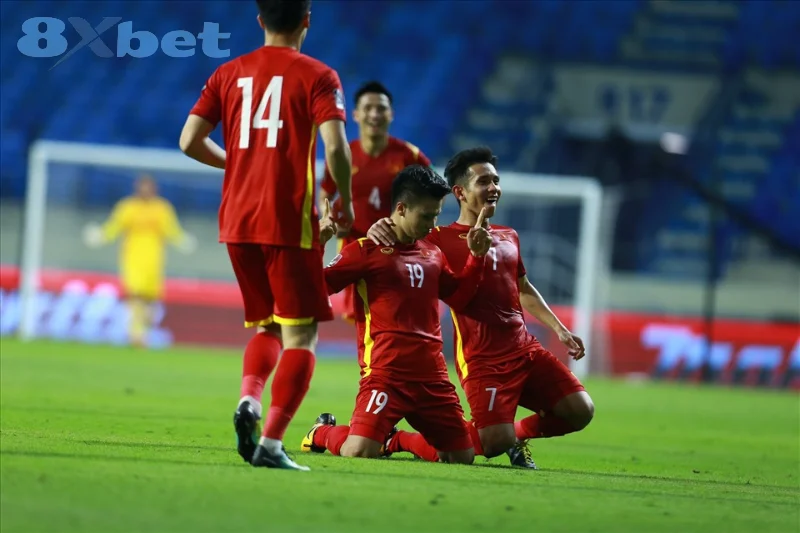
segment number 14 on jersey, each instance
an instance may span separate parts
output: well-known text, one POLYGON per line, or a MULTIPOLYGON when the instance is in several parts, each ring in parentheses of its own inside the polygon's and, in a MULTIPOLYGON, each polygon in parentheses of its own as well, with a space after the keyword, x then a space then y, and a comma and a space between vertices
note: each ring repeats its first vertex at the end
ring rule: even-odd
POLYGON ((253 77, 238 78, 237 85, 242 91, 242 104, 240 116, 240 126, 239 149, 246 149, 250 147, 250 135, 251 129, 267 129, 266 148, 276 148, 278 131, 283 127, 283 122, 280 118, 280 113, 283 83, 283 76, 273 76, 259 101, 255 114, 252 113, 253 97, 253 77), (267 115, 267 106, 269 110, 267 115))

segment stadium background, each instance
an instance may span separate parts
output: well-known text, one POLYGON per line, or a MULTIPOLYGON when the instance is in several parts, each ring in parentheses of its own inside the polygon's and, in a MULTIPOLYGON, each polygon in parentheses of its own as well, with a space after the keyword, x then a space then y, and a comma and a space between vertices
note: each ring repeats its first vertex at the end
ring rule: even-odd
MULTIPOLYGON (((800 23, 800 3, 767 1, 705 2, 656 1, 571 2, 544 0, 532 2, 428 2, 422 14, 418 2, 314 2, 311 33, 302 50, 339 70, 349 105, 360 82, 380 79, 395 95, 395 120, 391 133, 416 144, 439 166, 456 150, 487 143, 499 154, 501 171, 593 176, 604 186, 604 219, 613 221, 602 246, 609 268, 600 267, 592 369, 595 373, 648 375, 798 388, 800 379, 800 47, 790 45, 800 23)), ((216 22, 230 37, 220 42, 234 57, 263 43, 249 2, 2 2, 2 54, 0 206, 0 308, 2 335, 14 335, 19 321, 17 289, 29 146, 40 139, 174 149, 184 119, 209 74, 225 60, 197 53, 189 58, 173 59, 158 51, 153 57, 100 59, 86 49, 49 71, 56 59, 31 59, 19 53, 16 44, 23 21, 33 16, 82 17, 95 24, 104 16, 117 16, 159 36, 177 28, 200 34, 206 21, 216 22)), ((79 248, 79 231, 89 214, 98 218, 131 189, 136 173, 69 165, 53 165, 50 178, 40 335, 89 342, 124 343, 124 315, 107 283, 115 284, 115 253, 79 248)), ((196 257, 169 256, 170 289, 151 338, 155 347, 181 343, 241 346, 248 334, 240 329, 239 298, 214 225, 220 190, 214 180, 157 174, 162 194, 173 202, 186 226, 207 245, 196 257)), ((351 329, 339 322, 323 329, 321 353, 340 356, 352 352, 351 329)), ((544 221, 546 234, 570 239, 576 230, 578 210, 560 208, 544 221)), ((539 281, 534 268, 531 277, 568 321, 572 296, 550 277, 539 281)), ((528 225, 536 210, 520 207, 509 215, 516 225, 528 225)), ((65 35, 72 47, 80 38, 68 25, 65 35)), ((356 124, 348 123, 348 138, 357 138, 356 124)), ((102 37, 112 44, 114 29, 102 37)))

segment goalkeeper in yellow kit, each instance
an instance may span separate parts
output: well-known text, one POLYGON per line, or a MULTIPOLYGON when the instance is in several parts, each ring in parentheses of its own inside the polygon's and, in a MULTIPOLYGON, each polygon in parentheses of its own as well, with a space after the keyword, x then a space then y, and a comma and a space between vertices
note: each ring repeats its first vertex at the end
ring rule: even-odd
POLYGON ((147 332, 152 319, 152 304, 161 300, 163 294, 166 244, 170 243, 184 253, 192 253, 196 247, 196 239, 182 229, 172 203, 158 195, 155 181, 150 175, 143 175, 136 183, 135 194, 118 201, 107 221, 100 226, 91 224, 84 229, 84 241, 86 245, 95 248, 121 239, 119 266, 121 280, 130 313, 129 334, 132 345, 144 346, 147 332))

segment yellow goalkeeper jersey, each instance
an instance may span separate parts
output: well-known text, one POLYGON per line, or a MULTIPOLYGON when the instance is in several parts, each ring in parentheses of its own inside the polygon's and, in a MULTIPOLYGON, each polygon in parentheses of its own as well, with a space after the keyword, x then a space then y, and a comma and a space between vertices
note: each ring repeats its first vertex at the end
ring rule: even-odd
POLYGON ((121 238, 119 266, 122 283, 128 295, 150 299, 158 299, 162 296, 165 262, 166 244, 179 244, 185 236, 174 209, 170 202, 160 197, 148 199, 131 196, 120 201, 114 208, 108 220, 102 227, 103 236, 108 243, 121 238))

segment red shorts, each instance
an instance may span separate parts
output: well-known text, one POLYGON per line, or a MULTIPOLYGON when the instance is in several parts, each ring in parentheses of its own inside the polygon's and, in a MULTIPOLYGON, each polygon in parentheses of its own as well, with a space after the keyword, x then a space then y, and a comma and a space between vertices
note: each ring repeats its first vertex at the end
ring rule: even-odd
POLYGON ((559 401, 570 394, 586 390, 574 374, 556 357, 545 348, 538 348, 531 353, 475 374, 471 373, 462 384, 470 407, 472 420, 478 429, 490 426, 514 422, 518 405, 540 414, 550 412, 559 401))
POLYGON ((371 375, 361 379, 355 408, 350 424, 350 434, 360 436, 383 443, 392 428, 403 418, 427 440, 438 452, 449 452, 470 449, 473 445, 464 418, 464 414, 455 388, 448 379, 432 382, 394 382, 371 375))
POLYGON ((244 300, 245 327, 265 326, 274 322, 283 325, 306 325, 333 319, 332 308, 324 279, 322 254, 320 250, 253 244, 227 244, 228 253, 244 300))

